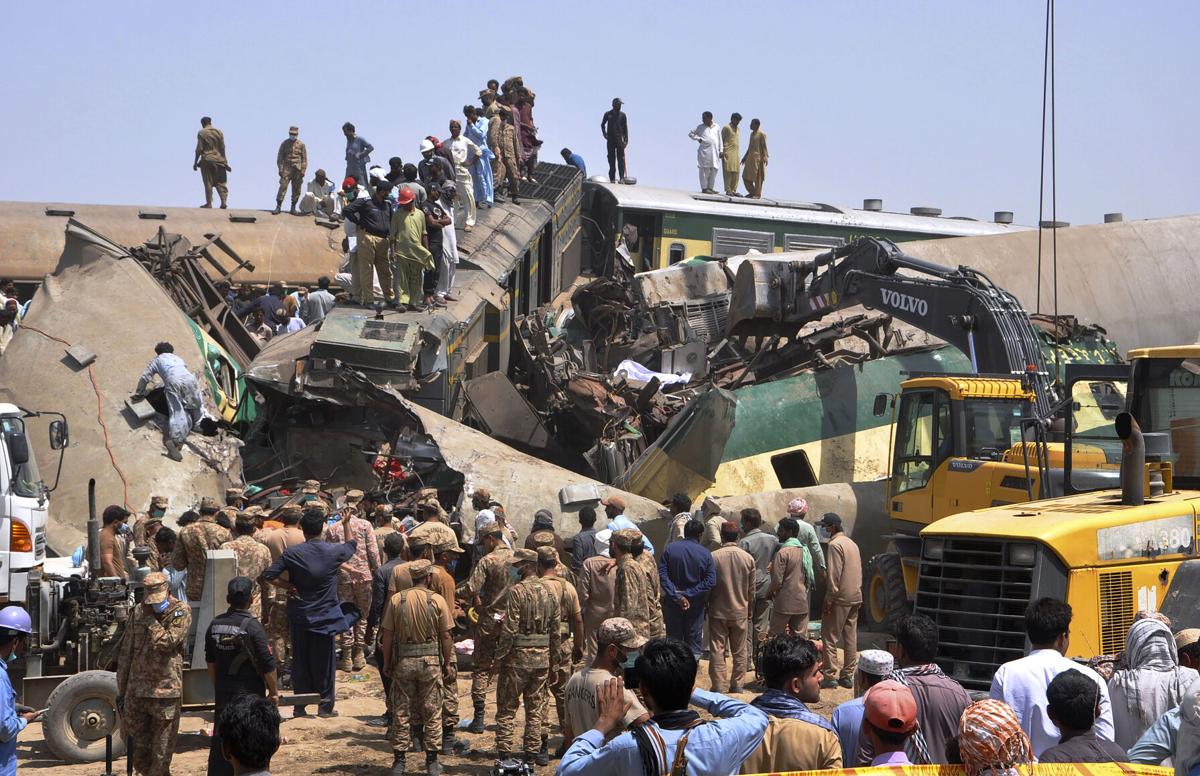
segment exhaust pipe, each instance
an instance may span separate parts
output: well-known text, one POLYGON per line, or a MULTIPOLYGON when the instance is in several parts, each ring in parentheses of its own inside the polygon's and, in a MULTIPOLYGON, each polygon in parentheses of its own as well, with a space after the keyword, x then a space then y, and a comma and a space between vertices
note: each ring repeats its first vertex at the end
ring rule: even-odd
POLYGON ((1122 497, 1122 504, 1129 506, 1137 506, 1145 504, 1145 464, 1146 460, 1145 441, 1139 425, 1130 413, 1122 412, 1117 417, 1115 423, 1117 434, 1122 441, 1122 459, 1120 469, 1120 477, 1122 497))
POLYGON ((99 522, 96 515, 96 508, 95 491, 96 481, 89 478, 88 491, 87 554, 88 565, 93 578, 99 577, 101 569, 99 538, 99 522))

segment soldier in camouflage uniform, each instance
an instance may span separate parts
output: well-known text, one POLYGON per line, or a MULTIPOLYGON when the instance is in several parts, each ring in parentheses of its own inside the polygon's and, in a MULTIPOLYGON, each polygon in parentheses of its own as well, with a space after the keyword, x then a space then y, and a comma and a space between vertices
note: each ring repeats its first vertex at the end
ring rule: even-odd
MULTIPOLYGON (((561 757, 569 742, 565 737, 564 725, 566 717, 565 696, 566 683, 583 657, 583 632, 580 602, 574 585, 561 577, 558 570, 562 565, 553 546, 544 546, 537 549, 539 577, 551 592, 559 606, 560 622, 559 628, 560 638, 558 650, 551 655, 550 672, 548 681, 549 691, 554 698, 560 731, 564 736, 564 740, 556 756, 561 757)), ((549 722, 547 713, 542 740, 542 751, 546 750, 549 727, 549 722)))
POLYGON ((405 775, 405 756, 410 744, 410 723, 417 723, 423 731, 422 739, 426 754, 426 773, 431 776, 442 773, 437 759, 442 740, 443 681, 452 681, 456 674, 455 654, 450 633, 453 627, 451 604, 429 588, 433 563, 422 559, 409 563, 409 574, 414 586, 393 594, 387 603, 380 626, 380 648, 383 659, 383 672, 390 677, 390 691, 393 716, 388 734, 394 755, 392 775, 405 775))
POLYGON ((561 641, 559 603, 549 588, 537 576, 538 556, 535 551, 522 548, 513 552, 506 563, 517 569, 521 579, 509 589, 496 650, 496 663, 501 666, 497 691, 496 746, 500 759, 512 756, 515 736, 515 716, 518 705, 524 702, 526 723, 523 741, 524 760, 543 766, 548 764, 550 758, 542 740, 548 699, 547 684, 552 655, 557 655, 561 641))
POLYGON ((530 549, 539 550, 545 547, 549 547, 555 551, 555 557, 559 558, 556 567, 556 575, 567 582, 573 587, 577 587, 577 578, 574 572, 561 561, 560 548, 555 541, 557 535, 551 530, 534 530, 526 540, 526 548, 530 549))
POLYGON ((519 177, 521 157, 514 117, 510 108, 494 102, 485 109, 485 115, 489 117, 489 144, 494 130, 496 145, 496 168, 494 172, 494 180, 498 182, 503 178, 507 178, 508 194, 514 204, 519 203, 519 177), (496 116, 500 121, 491 122, 491 116, 496 116))
POLYGON ((365 615, 370 610, 373 573, 382 565, 374 530, 370 523, 357 515, 357 505, 363 498, 362 490, 352 490, 347 493, 347 506, 342 509, 354 510, 349 521, 340 520, 326 528, 324 537, 326 542, 339 543, 356 541, 355 555, 339 569, 338 594, 341 601, 353 603, 363 614, 352 629, 340 635, 341 656, 337 668, 344 671, 360 671, 366 667, 366 642, 367 619, 365 615))
POLYGON ((631 551, 633 557, 642 567, 645 572, 650 587, 647 597, 647 603, 650 613, 650 621, 653 626, 653 635, 648 638, 662 638, 667 636, 662 606, 662 593, 661 582, 656 561, 653 555, 645 550, 644 536, 641 541, 632 542, 631 551))
POLYGON ((256 527, 252 516, 240 513, 235 521, 235 533, 237 538, 225 543, 221 548, 234 551, 237 557, 237 575, 247 577, 254 583, 251 600, 248 609, 254 618, 262 621, 263 597, 262 589, 265 585, 261 579, 261 575, 272 562, 272 556, 270 550, 255 538, 256 527))
POLYGON ((203 497, 199 510, 199 519, 185 527, 179 533, 171 564, 178 571, 188 571, 186 592, 190 604, 195 608, 199 607, 204 587, 207 551, 218 549, 232 538, 228 531, 216 523, 215 517, 218 511, 217 503, 213 498, 203 497))
POLYGON ((305 143, 298 139, 299 129, 292 125, 289 129, 289 137, 282 142, 277 153, 277 167, 280 181, 276 199, 276 207, 272 214, 280 214, 285 195, 290 183, 291 191, 291 204, 290 213, 296 216, 296 207, 299 200, 308 161, 305 143))
POLYGON ((633 554, 633 549, 642 547, 642 534, 635 529, 621 529, 613 532, 610 541, 610 551, 617 564, 613 616, 628 619, 634 626, 640 636, 647 639, 654 638, 661 626, 661 621, 655 622, 654 586, 645 568, 633 554))
POLYGON ((477 529, 477 542, 485 552, 473 568, 470 576, 463 586, 463 597, 475 607, 478 619, 474 634, 474 666, 471 691, 474 717, 468 729, 472 733, 484 733, 484 713, 487 695, 493 683, 496 673, 495 655, 506 598, 510 584, 507 561, 513 552, 502 541, 502 529, 494 522, 486 522, 477 529))
POLYGON ((117 705, 124 731, 131 740, 132 750, 129 755, 134 769, 145 776, 169 776, 180 718, 183 660, 192 618, 189 607, 168 595, 168 580, 164 574, 156 572, 145 577, 143 601, 129 615, 118 650, 117 667, 117 705))
MULTIPOLYGON (((132 548, 139 546, 147 546, 151 552, 146 564, 153 571, 161 571, 165 564, 159 553, 153 537, 162 524, 168 504, 168 499, 163 496, 152 496, 147 511, 138 515, 137 521, 132 528, 133 541, 131 545, 130 559, 132 556, 132 548)), ((134 568, 135 564, 126 564, 130 568, 134 568)))

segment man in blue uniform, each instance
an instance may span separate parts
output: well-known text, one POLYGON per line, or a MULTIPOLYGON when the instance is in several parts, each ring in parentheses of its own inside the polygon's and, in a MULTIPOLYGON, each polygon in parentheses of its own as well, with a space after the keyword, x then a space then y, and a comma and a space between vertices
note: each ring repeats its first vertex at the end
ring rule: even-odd
MULTIPOLYGON (((288 594, 287 612, 291 629, 293 652, 292 684, 296 694, 318 692, 321 698, 317 716, 326 717, 338 716, 334 710, 335 654, 335 636, 347 630, 351 624, 343 612, 337 595, 338 567, 354 555, 357 545, 353 540, 340 543, 326 543, 322 538, 326 525, 325 514, 319 509, 307 509, 300 520, 305 542, 285 549, 279 558, 264 572, 262 577, 288 594), (287 579, 280 579, 286 571, 287 579)), ((296 706, 295 716, 307 716, 306 707, 296 706)), ((347 521, 354 510, 345 510, 343 520, 347 521)))
POLYGON ((23 652, 27 637, 33 632, 30 615, 20 606, 8 606, 0 611, 0 659, 6 670, 0 670, 0 776, 14 776, 17 772, 17 736, 37 715, 33 710, 17 713, 14 690, 6 669, 23 652))

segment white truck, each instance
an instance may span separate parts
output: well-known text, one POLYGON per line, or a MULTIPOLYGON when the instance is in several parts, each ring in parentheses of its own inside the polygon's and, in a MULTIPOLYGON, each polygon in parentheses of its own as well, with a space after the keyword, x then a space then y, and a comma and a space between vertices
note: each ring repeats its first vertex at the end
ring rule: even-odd
POLYGON ((67 423, 61 413, 28 411, 10 403, 0 403, 0 602, 28 604, 27 587, 30 571, 42 565, 46 556, 46 533, 48 521, 49 493, 57 486, 58 478, 56 473, 54 487, 49 487, 43 482, 26 428, 26 419, 46 415, 58 417, 49 424, 49 446, 60 453, 58 469, 61 473, 62 453, 69 442, 67 423))

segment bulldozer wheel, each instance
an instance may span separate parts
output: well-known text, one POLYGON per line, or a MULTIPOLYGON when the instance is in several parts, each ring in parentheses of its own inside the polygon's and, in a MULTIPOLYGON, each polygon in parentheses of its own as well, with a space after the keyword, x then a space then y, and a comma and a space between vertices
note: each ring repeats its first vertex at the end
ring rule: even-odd
POLYGON ((878 632, 892 632, 899 618, 911 611, 904 579, 902 561, 898 553, 883 553, 873 557, 868 564, 864 575, 866 581, 862 618, 867 630, 878 632))
POLYGON ((115 672, 92 670, 79 673, 66 679, 54 689, 49 698, 43 729, 45 740, 53 755, 68 763, 100 762, 105 758, 105 739, 108 734, 113 736, 113 758, 124 755, 125 744, 116 707, 117 681, 115 672))

